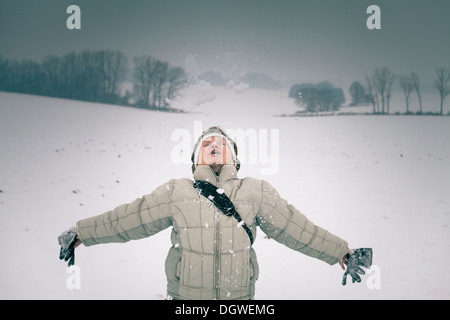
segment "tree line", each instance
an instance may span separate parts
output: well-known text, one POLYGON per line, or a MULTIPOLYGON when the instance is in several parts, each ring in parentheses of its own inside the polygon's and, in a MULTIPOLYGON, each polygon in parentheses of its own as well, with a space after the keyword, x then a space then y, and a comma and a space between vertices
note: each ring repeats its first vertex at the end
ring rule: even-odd
MULTIPOLYGON (((395 75, 388 67, 381 67, 375 69, 372 76, 365 76, 365 86, 359 81, 353 82, 350 87, 349 92, 352 97, 352 105, 358 105, 362 103, 371 103, 374 114, 389 114, 390 110, 390 103, 392 95, 393 85, 398 82, 404 95, 406 110, 406 114, 412 114, 409 108, 411 96, 414 92, 416 94, 419 102, 419 115, 424 113, 422 102, 421 87, 421 82, 417 73, 413 72, 406 74, 395 75)), ((450 69, 442 68, 436 68, 436 76, 433 85, 437 90, 440 96, 440 110, 439 114, 443 116, 443 107, 445 99, 450 93, 450 69)))
POLYGON ((294 98, 297 104, 305 107, 306 111, 310 113, 327 112, 335 111, 340 108, 341 104, 345 103, 345 96, 343 90, 340 88, 333 87, 329 82, 324 81, 315 85, 310 83, 296 84, 290 87, 289 97, 294 98))
POLYGON ((175 94, 186 82, 187 77, 183 69, 179 67, 172 67, 167 63, 150 56, 140 56, 133 59, 134 66, 133 70, 132 89, 122 93, 122 86, 127 77, 128 61, 126 55, 119 51, 105 50, 93 51, 88 50, 80 52, 71 52, 60 57, 52 55, 46 56, 41 63, 28 60, 18 61, 0 57, 0 90, 4 91, 39 95, 78 100, 132 106, 148 109, 169 109, 166 102, 166 98, 172 99, 175 94))

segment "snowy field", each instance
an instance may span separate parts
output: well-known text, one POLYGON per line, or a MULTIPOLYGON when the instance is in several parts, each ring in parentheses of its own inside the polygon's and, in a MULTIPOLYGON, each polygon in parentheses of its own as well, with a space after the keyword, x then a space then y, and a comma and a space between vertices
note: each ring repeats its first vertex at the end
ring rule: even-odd
POLYGON ((172 106, 191 110, 189 114, 172 114, 122 107, 0 92, 0 299, 164 299, 166 292, 164 263, 170 244, 170 229, 149 238, 128 243, 81 247, 76 250, 76 264, 79 268, 80 289, 68 289, 66 282, 73 274, 68 274, 66 264, 59 260, 58 235, 81 219, 102 213, 145 194, 172 178, 191 177, 190 164, 182 161, 191 153, 178 153, 182 136, 192 145, 200 125, 204 130, 213 124, 234 130, 242 129, 250 136, 240 147, 242 166, 239 177, 251 176, 269 181, 281 195, 319 225, 347 240, 352 248, 373 247, 375 265, 359 284, 341 285, 343 272, 338 265, 331 266, 293 251, 265 238, 260 229, 254 246, 259 258, 260 276, 256 286, 256 299, 450 299, 450 276, 448 270, 450 259, 450 117, 418 116, 346 116, 303 118, 273 116, 298 110, 285 91, 266 91, 240 87, 216 89, 205 83, 185 92, 172 106))

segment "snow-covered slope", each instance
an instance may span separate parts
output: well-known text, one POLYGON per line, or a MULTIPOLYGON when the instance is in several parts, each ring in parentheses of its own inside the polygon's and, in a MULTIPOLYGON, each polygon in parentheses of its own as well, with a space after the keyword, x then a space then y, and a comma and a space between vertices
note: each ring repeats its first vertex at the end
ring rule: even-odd
POLYGON ((295 106, 285 92, 230 87, 217 89, 204 83, 185 92, 172 105, 192 111, 187 114, 171 114, 114 106, 0 92, 0 298, 62 299, 111 298, 162 299, 165 295, 164 261, 170 245, 170 229, 140 241, 76 249, 76 263, 80 269, 81 289, 68 290, 66 282, 70 277, 65 264, 58 259, 57 236, 80 219, 99 214, 143 195, 172 178, 190 177, 189 151, 179 147, 186 143, 192 145, 200 130, 216 124, 246 137, 239 146, 243 164, 239 174, 268 180, 280 194, 317 224, 348 240, 352 247, 373 247, 375 268, 358 284, 341 285, 343 271, 337 266, 330 266, 284 247, 259 232, 255 244, 261 271, 256 290, 256 299, 354 299, 450 298, 449 251, 450 192, 450 117, 349 116, 309 118, 273 117, 278 114, 295 112, 295 106))

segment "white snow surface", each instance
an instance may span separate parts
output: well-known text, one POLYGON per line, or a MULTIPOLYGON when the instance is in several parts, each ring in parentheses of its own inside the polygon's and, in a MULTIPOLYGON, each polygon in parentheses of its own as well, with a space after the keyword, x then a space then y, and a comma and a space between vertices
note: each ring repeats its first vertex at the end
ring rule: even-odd
POLYGON ((364 276, 361 283, 341 285, 343 272, 338 265, 331 266, 287 248, 273 240, 266 239, 260 229, 254 245, 260 265, 260 275, 256 285, 256 299, 450 299, 450 276, 448 270, 450 259, 450 117, 420 116, 337 116, 306 118, 280 117, 274 115, 294 113, 297 109, 285 91, 219 88, 203 83, 186 91, 173 101, 173 106, 189 109, 191 113, 166 113, 116 106, 0 92, 0 299, 163 299, 166 294, 165 259, 170 245, 170 228, 150 238, 123 244, 111 244, 76 248, 76 263, 80 271, 80 289, 69 289, 66 282, 72 278, 65 263, 59 260, 58 235, 81 219, 100 214, 144 195, 173 178, 192 177, 190 163, 176 164, 171 157, 172 151, 178 142, 171 139, 173 132, 183 127, 189 133, 194 144, 194 125, 200 122, 203 129, 215 124, 227 129, 240 129, 252 131, 277 129, 279 133, 279 169, 275 174, 261 175, 261 163, 244 162, 239 173, 240 178, 250 176, 269 181, 282 196, 314 222, 348 241, 352 248, 373 247, 376 268, 364 276), (379 288, 370 289, 369 279, 378 281, 379 288))

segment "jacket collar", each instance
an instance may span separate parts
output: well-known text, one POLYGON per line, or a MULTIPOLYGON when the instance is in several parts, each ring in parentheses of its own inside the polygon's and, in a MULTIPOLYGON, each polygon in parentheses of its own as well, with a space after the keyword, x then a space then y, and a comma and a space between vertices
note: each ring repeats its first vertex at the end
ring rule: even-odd
POLYGON ((216 174, 210 166, 206 165, 199 165, 194 172, 194 180, 200 180, 207 181, 216 186, 220 183, 229 181, 230 180, 237 179, 237 173, 236 169, 234 165, 228 165, 223 165, 221 170, 217 176, 216 174))

